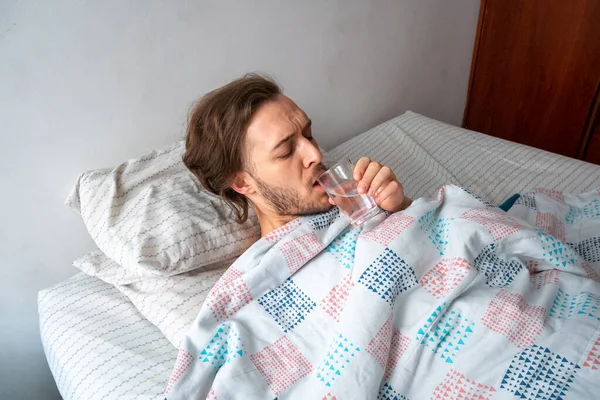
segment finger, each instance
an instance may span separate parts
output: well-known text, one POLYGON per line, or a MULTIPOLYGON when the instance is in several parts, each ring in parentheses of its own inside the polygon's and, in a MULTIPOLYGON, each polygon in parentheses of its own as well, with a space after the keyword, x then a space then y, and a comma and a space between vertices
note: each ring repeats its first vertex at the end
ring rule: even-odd
POLYGON ((370 158, 366 157, 361 157, 356 164, 353 172, 353 176, 356 181, 360 181, 361 180, 363 176, 365 171, 371 162, 370 158))
POLYGON ((394 175, 391 169, 387 166, 383 166, 376 175, 373 179, 370 185, 367 195, 372 196, 376 195, 380 190, 383 186, 391 181, 396 180, 394 175))
POLYGON ((364 173, 363 177, 360 181, 357 187, 358 194, 362 194, 366 193, 369 188, 372 181, 377 174, 381 169, 382 165, 376 162, 371 162, 364 173))
POLYGON ((390 196, 395 195, 398 191, 399 187, 399 183, 396 181, 391 181, 381 190, 379 194, 374 197, 376 204, 379 205, 387 200, 390 196))

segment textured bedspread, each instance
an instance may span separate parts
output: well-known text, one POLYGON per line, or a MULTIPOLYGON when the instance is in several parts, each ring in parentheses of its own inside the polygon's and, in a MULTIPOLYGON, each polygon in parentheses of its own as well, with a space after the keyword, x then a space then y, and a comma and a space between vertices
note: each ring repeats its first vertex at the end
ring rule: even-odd
POLYGON ((352 228, 336 208, 325 214, 299 218, 259 240, 229 268, 212 290, 184 342, 165 394, 169 400, 196 398, 221 399, 430 399, 595 398, 600 391, 600 196, 598 191, 577 196, 542 190, 522 195, 508 214, 456 186, 444 186, 435 199, 418 199, 408 209, 390 216, 379 215, 360 228, 352 228))

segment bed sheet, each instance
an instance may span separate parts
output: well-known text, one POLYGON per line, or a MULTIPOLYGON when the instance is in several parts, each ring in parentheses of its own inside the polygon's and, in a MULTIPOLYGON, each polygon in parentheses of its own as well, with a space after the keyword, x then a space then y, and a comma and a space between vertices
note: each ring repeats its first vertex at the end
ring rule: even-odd
POLYGON ((366 155, 392 168, 404 186, 406 194, 414 198, 434 195, 443 184, 453 183, 468 188, 472 192, 498 205, 512 194, 539 188, 554 189, 578 194, 600 187, 600 166, 588 163, 460 128, 408 111, 402 115, 386 122, 342 144, 329 152, 328 159, 340 159, 346 156, 355 161, 361 156, 366 155))
POLYGON ((93 277, 80 273, 54 287, 41 291, 38 296, 41 337, 48 363, 62 397, 66 400, 75 399, 161 399, 177 354, 176 350, 157 328, 141 315, 130 301, 113 286, 93 277))
MULTIPOLYGON (((60 284, 41 292, 39 296, 39 308, 42 339, 50 367, 62 396, 66 399, 112 399, 161 398, 176 358, 176 350, 156 327, 141 315, 127 297, 114 287, 96 278, 81 273, 60 284)), ((581 193, 600 186, 600 167, 543 151, 448 125, 409 111, 366 132, 340 145, 327 153, 327 160, 336 160, 346 157, 355 161, 361 156, 365 155, 392 167, 403 184, 408 195, 414 198, 434 195, 442 185, 451 183, 463 186, 494 203, 500 203, 513 193, 530 190, 536 187, 551 188, 574 193, 581 193)), ((172 310, 165 310, 166 319, 172 310)))

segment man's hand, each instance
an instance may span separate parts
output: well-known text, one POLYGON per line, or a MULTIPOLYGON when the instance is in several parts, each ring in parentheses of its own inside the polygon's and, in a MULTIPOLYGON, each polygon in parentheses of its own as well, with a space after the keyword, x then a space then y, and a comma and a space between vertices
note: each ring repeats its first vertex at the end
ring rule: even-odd
POLYGON ((354 179, 360 182, 357 187, 358 194, 366 194, 373 197, 378 206, 384 210, 390 212, 396 212, 407 208, 413 201, 404 195, 403 187, 389 167, 383 166, 377 162, 373 162, 367 157, 362 157, 356 164, 354 171, 354 179))

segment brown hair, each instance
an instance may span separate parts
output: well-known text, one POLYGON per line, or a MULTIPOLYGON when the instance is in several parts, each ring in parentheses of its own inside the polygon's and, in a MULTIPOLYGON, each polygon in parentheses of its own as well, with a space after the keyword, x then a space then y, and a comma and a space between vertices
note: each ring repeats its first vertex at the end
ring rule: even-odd
POLYGON ((192 108, 189 115, 186 139, 186 149, 183 159, 184 163, 198 178, 205 189, 220 196, 232 209, 235 214, 237 222, 242 223, 248 219, 248 199, 231 188, 232 181, 236 173, 242 171, 244 162, 243 147, 245 135, 250 119, 262 105, 275 99, 281 92, 281 88, 270 78, 256 74, 248 74, 203 96, 192 108))

